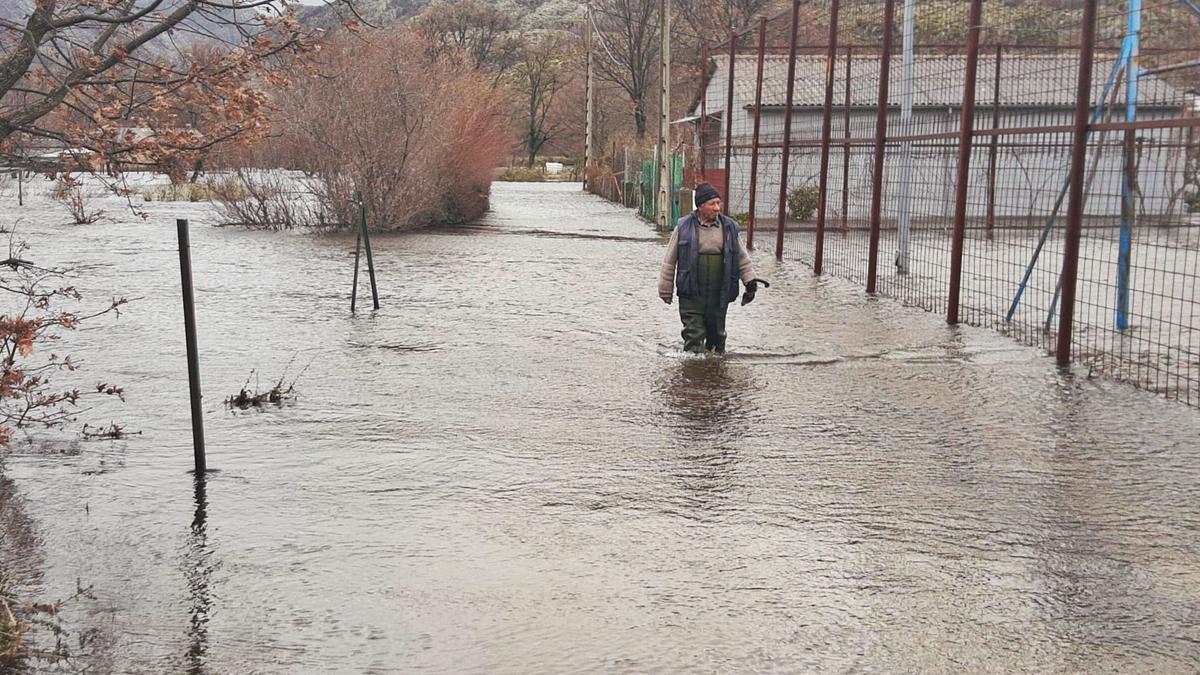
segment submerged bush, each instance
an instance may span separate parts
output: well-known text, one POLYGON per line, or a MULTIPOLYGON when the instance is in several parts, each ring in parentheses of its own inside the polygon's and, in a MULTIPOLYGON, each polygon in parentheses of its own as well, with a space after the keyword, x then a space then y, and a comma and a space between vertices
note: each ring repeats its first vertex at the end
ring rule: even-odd
POLYGON ((141 193, 145 202, 161 202, 184 201, 192 202, 207 201, 215 197, 211 183, 170 183, 150 188, 141 193))
POLYGON ((327 212, 313 188, 319 181, 295 176, 289 172, 238 169, 211 179, 208 184, 210 193, 219 206, 224 224, 240 225, 255 229, 285 230, 298 229, 336 229, 339 224, 336 217, 327 212))
POLYGON ((68 174, 64 174, 59 177, 50 193, 51 198, 63 204, 70 215, 73 224, 93 224, 105 215, 104 209, 91 209, 89 205, 89 196, 84 193, 82 181, 68 174))

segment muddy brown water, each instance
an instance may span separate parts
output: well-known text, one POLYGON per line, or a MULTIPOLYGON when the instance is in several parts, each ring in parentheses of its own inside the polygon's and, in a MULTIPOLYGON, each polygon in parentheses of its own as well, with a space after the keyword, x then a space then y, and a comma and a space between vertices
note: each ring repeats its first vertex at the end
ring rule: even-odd
POLYGON ((494 185, 492 213, 476 225, 373 238, 382 309, 348 313, 352 240, 214 228, 204 205, 158 204, 148 221, 67 228, 28 216, 22 230, 47 262, 75 265, 87 297, 138 296, 122 315, 69 335, 64 348, 85 360, 84 379, 123 384, 129 401, 84 413, 80 422, 118 421, 142 433, 123 441, 21 440, 4 466, 5 559, 26 597, 50 600, 90 585, 91 597, 70 601, 61 616, 76 656, 64 669, 146 673, 484 672, 899 672, 1196 671, 1200 665, 1200 419, 1196 411, 1105 380, 1056 371, 1050 358, 987 331, 947 327, 941 319, 756 252, 759 273, 773 281, 753 305, 729 310, 730 353, 721 358, 682 355, 676 310, 659 302, 653 287, 665 240, 628 211, 581 193, 578 184, 494 185), (175 232, 173 217, 191 217, 210 475, 194 486, 175 232), (298 376, 296 400, 261 411, 228 411, 221 403, 255 372, 262 388, 285 371, 298 376))

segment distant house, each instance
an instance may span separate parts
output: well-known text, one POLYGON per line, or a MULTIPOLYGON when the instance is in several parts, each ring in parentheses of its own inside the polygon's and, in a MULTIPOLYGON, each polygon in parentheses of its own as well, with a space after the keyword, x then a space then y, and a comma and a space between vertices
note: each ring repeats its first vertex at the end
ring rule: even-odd
POLYGON ((112 136, 112 142, 118 145, 132 145, 153 138, 156 134, 155 130, 149 127, 119 127, 114 132, 112 136))
MULTIPOLYGON (((12 156, 11 160, 14 165, 27 169, 43 173, 69 173, 96 169, 95 151, 87 147, 69 146, 62 141, 35 138, 35 142, 23 144, 12 156)), ((113 147, 131 147, 141 142, 154 137, 155 133, 153 129, 146 127, 119 127, 113 131, 109 141, 113 147)), ((119 167, 125 169, 142 169, 145 165, 125 159, 110 163, 109 167, 119 167)))
MULTIPOLYGON (((1038 219, 1051 211, 1066 173, 1070 136, 1065 130, 1073 121, 1078 59, 1059 55, 1003 54, 1000 62, 998 107, 995 102, 996 56, 981 54, 978 67, 975 129, 1057 127, 1060 131, 998 136, 995 213, 998 219, 1038 219)), ((831 138, 857 138, 850 150, 848 180, 843 184, 844 146, 831 145, 827 209, 831 217, 842 217, 843 189, 850 223, 867 219, 870 197, 880 62, 877 55, 852 56, 848 108, 844 56, 840 53, 835 69, 831 138)), ((953 216, 957 138, 919 140, 911 144, 911 171, 903 172, 901 144, 891 142, 885 159, 884 218, 895 217, 903 174, 908 175, 912 195, 909 214, 913 220, 941 221, 953 216)), ((912 116, 907 136, 956 132, 959 126, 966 60, 964 55, 923 55, 913 59, 912 116)), ((826 67, 825 56, 797 56, 794 82, 789 187, 818 184, 826 67)), ((1178 136, 1187 130, 1171 128, 1138 130, 1138 162, 1141 214, 1179 215, 1185 158, 1178 136)), ((774 213, 778 205, 780 156, 786 98, 787 56, 765 57, 759 143, 776 148, 761 149, 757 185, 759 215, 774 213)), ((757 56, 735 56, 735 70, 729 212, 747 211, 757 56)), ((1089 153, 1090 186, 1087 213, 1094 216, 1119 214, 1122 132, 1095 132, 1091 141, 1107 146, 1093 165, 1094 152, 1089 153)), ((716 58, 716 69, 707 86, 703 129, 706 175, 715 182, 723 182, 728 59, 716 58)), ((1175 119, 1192 114, 1194 99, 1154 76, 1142 76, 1138 82, 1137 120, 1175 119)), ((986 215, 990 136, 976 136, 968 201, 970 218, 986 215)), ((890 64, 888 136, 905 134, 901 113, 903 66, 898 55, 890 64)), ((1092 101, 1099 99, 1113 67, 1112 57, 1095 62, 1092 101)), ((1124 121, 1125 90, 1120 80, 1102 120, 1124 121)), ((696 105, 685 120, 694 123, 696 144, 700 144, 700 105, 696 105)))

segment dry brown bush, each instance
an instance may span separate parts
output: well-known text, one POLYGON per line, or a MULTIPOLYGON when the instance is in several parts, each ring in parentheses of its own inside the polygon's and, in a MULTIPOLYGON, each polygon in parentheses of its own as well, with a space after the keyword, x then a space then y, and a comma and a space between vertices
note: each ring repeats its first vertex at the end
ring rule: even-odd
POLYGON ((222 223, 228 225, 239 225, 254 229, 284 230, 301 229, 337 229, 336 219, 328 216, 317 197, 312 185, 319 185, 319 179, 309 179, 286 172, 239 168, 211 178, 205 184, 209 195, 220 207, 222 223))
POLYGON ((92 224, 101 219, 105 214, 104 210, 89 208, 88 199, 83 190, 82 182, 68 174, 63 174, 57 180, 51 192, 51 198, 63 204, 70 215, 74 224, 92 224))

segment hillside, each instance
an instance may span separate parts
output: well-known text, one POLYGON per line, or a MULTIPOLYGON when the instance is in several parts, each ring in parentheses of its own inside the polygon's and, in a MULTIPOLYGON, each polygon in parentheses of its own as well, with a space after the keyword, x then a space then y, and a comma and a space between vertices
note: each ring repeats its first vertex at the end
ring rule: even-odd
MULTIPOLYGON (((578 22, 582 14, 582 4, 574 0, 501 0, 495 1, 483 0, 488 4, 496 5, 508 9, 513 15, 521 17, 522 27, 531 29, 552 28, 563 28, 578 22)), ((384 27, 399 23, 418 15, 436 0, 355 0, 354 6, 363 19, 375 26, 384 27)), ((330 28, 338 24, 342 18, 353 18, 342 9, 340 17, 337 10, 325 5, 299 7, 298 14, 302 23, 313 27, 330 28)))

